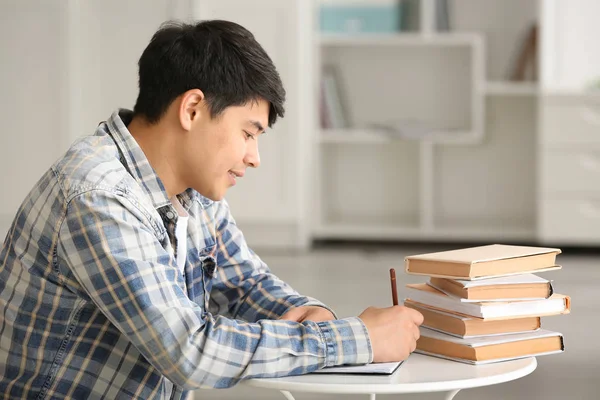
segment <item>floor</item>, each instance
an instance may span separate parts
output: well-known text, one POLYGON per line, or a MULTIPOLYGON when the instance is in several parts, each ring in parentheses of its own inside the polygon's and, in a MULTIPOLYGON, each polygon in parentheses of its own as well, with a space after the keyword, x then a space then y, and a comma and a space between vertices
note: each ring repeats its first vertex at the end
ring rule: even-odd
MULTIPOLYGON (((600 328, 600 292, 597 288, 600 282, 600 253, 564 250, 558 259, 564 269, 547 273, 543 276, 552 280, 556 292, 570 295, 572 299, 572 312, 568 315, 547 317, 542 320, 544 328, 564 333, 566 351, 562 354, 539 357, 536 371, 520 380, 488 387, 461 391, 454 400, 465 400, 538 399, 542 400, 577 399, 600 399, 600 347, 598 343, 600 328)), ((396 268, 400 284, 422 282, 423 278, 403 274, 403 260, 405 256, 460 247, 456 245, 400 246, 378 246, 369 245, 355 246, 335 245, 319 246, 309 253, 297 254, 281 254, 256 251, 276 274, 285 280, 301 293, 315 297, 334 308, 340 317, 357 315, 368 306, 388 307, 391 302, 388 273, 390 267, 396 268)), ((283 399, 283 395, 272 391, 238 387, 222 390, 203 390, 196 392, 195 399, 283 399)), ((349 395, 315 395, 298 393, 294 395, 297 400, 367 399, 367 396, 349 395)), ((421 394, 404 396, 377 396, 377 399, 433 400, 443 398, 438 394, 421 394)))

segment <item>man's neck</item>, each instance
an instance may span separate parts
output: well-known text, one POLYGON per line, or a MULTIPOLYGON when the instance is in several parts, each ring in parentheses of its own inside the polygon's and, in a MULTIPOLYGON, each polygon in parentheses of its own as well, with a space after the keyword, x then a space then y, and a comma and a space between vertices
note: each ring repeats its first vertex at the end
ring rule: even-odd
POLYGON ((169 198, 186 190, 186 186, 181 180, 178 175, 176 147, 175 139, 164 121, 160 121, 156 124, 150 124, 139 116, 135 116, 127 127, 129 131, 136 141, 144 153, 152 167, 155 171, 162 182, 167 192, 169 198))

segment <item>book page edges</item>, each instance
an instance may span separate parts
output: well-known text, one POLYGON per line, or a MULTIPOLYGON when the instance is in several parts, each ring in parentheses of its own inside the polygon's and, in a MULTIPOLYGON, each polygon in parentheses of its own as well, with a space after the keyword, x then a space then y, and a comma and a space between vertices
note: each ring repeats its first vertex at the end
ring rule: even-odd
POLYGON ((473 365, 479 365, 490 364, 498 362, 514 360, 527 358, 560 353, 565 351, 563 347, 563 350, 559 350, 541 353, 533 355, 524 355, 516 357, 507 358, 490 360, 480 361, 476 361, 465 359, 455 358, 427 352, 420 350, 415 350, 415 353, 431 356, 452 361, 455 361, 473 365))
MULTIPOLYGON (((507 285, 545 284, 553 282, 552 281, 538 276, 533 273, 518 273, 520 274, 504 275, 499 277, 473 280, 463 280, 455 279, 449 280, 456 286, 467 289, 476 288, 484 288, 490 286, 497 286, 499 287, 507 285)), ((449 279, 445 278, 440 278, 443 279, 449 279)))
MULTIPOLYGON (((538 297, 504 298, 482 299, 470 299, 461 297, 435 285, 435 284, 430 281, 426 283, 426 284, 454 299, 463 303, 487 303, 500 302, 523 301, 538 300, 547 299, 551 297, 554 293, 552 285, 550 282, 546 283, 548 289, 546 297, 538 297)), ((498 288, 490 289, 499 292, 504 289, 498 288)))
POLYGON ((418 307, 429 309, 440 312, 449 314, 453 314, 457 316, 466 318, 483 320, 487 321, 498 320, 507 320, 521 318, 539 317, 543 317, 561 315, 569 314, 571 309, 571 301, 569 296, 561 295, 555 295, 564 297, 565 304, 565 308, 560 312, 542 313, 537 313, 525 315, 512 316, 490 317, 485 318, 478 316, 470 315, 449 310, 414 301, 408 298, 403 301, 406 303, 413 304, 418 307))
POLYGON ((424 273, 408 271, 408 265, 405 273, 412 275, 416 275, 442 278, 453 279, 455 280, 459 278, 462 280, 473 281, 491 278, 518 275, 526 273, 538 273, 552 271, 561 269, 563 267, 557 264, 550 267, 533 270, 518 272, 503 274, 482 276, 478 277, 455 276, 451 275, 443 274, 436 274, 424 273))
POLYGON ((557 255, 561 254, 561 250, 557 248, 531 247, 527 246, 516 246, 496 244, 492 245, 482 246, 471 248, 466 248, 416 255, 405 257, 405 261, 414 260, 419 260, 437 262, 443 262, 470 265, 477 263, 488 262, 516 258, 521 258, 538 255, 555 253, 557 255), (464 258, 448 257, 444 258, 444 253, 451 254, 466 254, 464 258), (493 256, 475 255, 479 253, 499 253, 493 256), (468 256, 471 252, 473 255, 468 256))
POLYGON ((427 337, 423 331, 416 349, 432 354, 472 361, 495 361, 541 355, 551 353, 564 352, 564 338, 562 333, 544 330, 517 335, 502 335, 498 337, 485 337, 469 339, 455 338, 438 332, 427 330, 427 337))

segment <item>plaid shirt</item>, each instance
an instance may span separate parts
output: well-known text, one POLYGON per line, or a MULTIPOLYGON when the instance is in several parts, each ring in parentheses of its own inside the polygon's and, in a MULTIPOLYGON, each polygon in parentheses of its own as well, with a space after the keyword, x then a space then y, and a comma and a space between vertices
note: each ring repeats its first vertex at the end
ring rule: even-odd
POLYGON ((224 200, 215 203, 190 190, 177 196, 189 215, 187 262, 183 274, 177 267, 174 251, 176 247, 174 230, 177 214, 162 184, 126 127, 132 112, 122 110, 100 125, 94 135, 79 140, 39 181, 20 207, 0 253, 0 395, 5 398, 146 399, 184 399, 189 390, 202 387, 225 388, 247 378, 270 377, 307 373, 323 367, 349 363, 364 363, 372 361, 372 351, 365 326, 357 317, 325 322, 297 322, 276 320, 293 306, 324 304, 301 295, 271 273, 263 261, 249 249, 224 200))

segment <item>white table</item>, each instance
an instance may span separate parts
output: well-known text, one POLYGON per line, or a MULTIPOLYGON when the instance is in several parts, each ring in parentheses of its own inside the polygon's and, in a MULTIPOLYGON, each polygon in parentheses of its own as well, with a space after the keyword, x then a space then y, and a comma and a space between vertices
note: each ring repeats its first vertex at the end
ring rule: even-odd
POLYGON ((310 374, 297 376, 267 379, 252 379, 240 383, 249 386, 278 390, 289 400, 295 400, 290 392, 298 392, 348 394, 369 394, 371 400, 375 400, 377 394, 392 394, 434 392, 443 392, 444 399, 451 400, 462 389, 486 386, 511 381, 527 375, 534 371, 537 365, 536 359, 532 357, 523 359, 491 364, 474 366, 413 353, 392 375, 370 375, 310 374))

